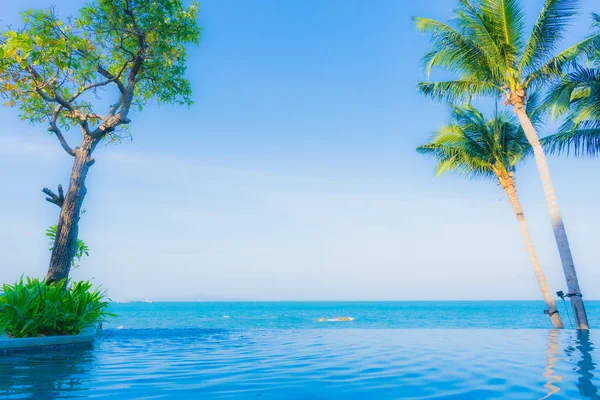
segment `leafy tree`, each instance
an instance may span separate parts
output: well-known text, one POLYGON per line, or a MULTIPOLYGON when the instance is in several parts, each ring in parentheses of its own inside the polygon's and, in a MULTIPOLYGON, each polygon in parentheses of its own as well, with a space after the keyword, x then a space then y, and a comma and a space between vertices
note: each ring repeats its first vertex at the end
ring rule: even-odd
POLYGON ((507 105, 511 105, 532 148, 542 183, 561 260, 577 321, 578 329, 588 329, 588 324, 570 248, 551 178, 546 158, 535 128, 525 109, 528 95, 547 80, 561 76, 563 69, 600 41, 600 34, 593 35, 561 52, 555 51, 578 7, 579 0, 546 0, 529 37, 525 36, 525 14, 520 0, 460 0, 451 25, 427 18, 414 18, 417 28, 430 36, 431 49, 423 59, 428 78, 432 68, 439 67, 459 76, 454 80, 420 83, 418 87, 421 93, 436 99, 454 102, 487 95, 497 98, 504 96, 507 105))
POLYGON ((185 78, 187 54, 186 45, 199 43, 200 29, 196 20, 198 9, 196 2, 184 8, 181 0, 95 0, 84 6, 77 18, 61 20, 53 10, 28 10, 22 14, 24 27, 0 33, 0 93, 6 98, 6 105, 18 108, 22 119, 32 123, 48 123, 48 130, 55 135, 64 151, 75 159, 67 191, 64 195, 60 186, 58 195, 48 189, 44 189, 49 201, 61 207, 58 226, 47 277, 47 282, 55 282, 68 277, 71 263, 77 248, 78 223, 81 207, 87 190, 85 184, 89 168, 94 164, 93 152, 101 141, 118 141, 126 132, 132 108, 140 109, 150 101, 187 105, 191 104, 191 85, 185 78), (68 143, 79 138, 80 145, 74 148, 68 143), (79 132, 68 137, 71 128, 76 128, 79 132))
POLYGON ((486 120, 483 114, 471 106, 460 107, 452 106, 452 121, 435 132, 431 141, 417 148, 418 153, 434 156, 438 161, 436 171, 438 176, 447 171, 455 172, 471 178, 485 178, 497 182, 505 192, 519 223, 522 237, 545 302, 548 308, 547 312, 555 329, 564 327, 556 307, 552 292, 549 287, 535 250, 534 246, 516 190, 514 175, 517 166, 525 157, 530 146, 523 132, 512 118, 504 113, 497 114, 494 118, 486 120))
MULTIPOLYGON (((547 106, 552 116, 556 117, 568 115, 558 133, 542 139, 542 143, 547 150, 554 153, 560 153, 573 151, 576 156, 584 155, 597 156, 600 152, 600 45, 590 51, 586 66, 576 66, 548 91, 547 106)), ((600 15, 593 13, 594 25, 600 33, 600 15)))

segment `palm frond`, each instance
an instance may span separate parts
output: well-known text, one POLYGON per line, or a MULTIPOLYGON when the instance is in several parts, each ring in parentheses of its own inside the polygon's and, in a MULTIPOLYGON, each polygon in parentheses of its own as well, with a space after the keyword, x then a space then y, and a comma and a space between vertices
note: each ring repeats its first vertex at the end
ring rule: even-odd
POLYGON ((547 112, 554 118, 557 118, 567 114, 566 119, 558 133, 568 133, 579 130, 600 129, 600 68, 586 68, 578 66, 560 80, 554 87, 550 89, 546 97, 544 107, 547 112))
POLYGON ((480 96, 496 94, 498 90, 498 87, 491 83, 485 81, 467 80, 457 80, 455 81, 429 82, 422 82, 418 84, 418 88, 419 92, 426 96, 436 99, 444 100, 450 102, 470 101, 472 99, 480 96))
POLYGON ((580 0, 546 0, 542 9, 534 26, 533 31, 524 49, 518 68, 519 73, 524 75, 540 68, 551 56, 556 50, 557 45, 563 37, 566 27, 572 22, 580 4, 580 0))
POLYGON ((425 33, 430 34, 430 41, 432 46, 432 50, 426 54, 422 61, 428 75, 433 67, 441 67, 454 72, 458 72, 463 75, 476 76, 483 71, 489 71, 489 67, 490 63, 485 54, 470 38, 457 31, 448 25, 432 19, 416 17, 413 20, 417 29, 425 33))
POLYGON ((553 154, 564 154, 568 155, 572 152, 576 157, 580 157, 584 156, 593 157, 600 155, 600 128, 598 129, 585 129, 562 132, 542 138, 541 143, 546 151, 553 154))
POLYGON ((434 134, 430 142, 417 148, 418 153, 432 156, 438 160, 435 171, 437 176, 449 171, 473 178, 480 177, 497 179, 499 175, 513 171, 518 163, 522 161, 526 154, 529 145, 525 136, 519 128, 514 119, 503 113, 497 113, 494 118, 488 120, 482 113, 470 105, 459 107, 451 104, 451 122, 437 130, 434 134))
POLYGON ((524 83, 524 87, 528 87, 532 85, 536 85, 542 82, 543 80, 547 82, 554 78, 559 78, 563 75, 563 71, 570 65, 575 67, 577 59, 581 56, 591 51, 600 41, 600 31, 563 51, 548 61, 542 66, 533 72, 530 73, 524 83))
POLYGON ((573 92, 577 86, 577 83, 564 78, 551 87, 547 92, 543 107, 548 113, 553 120, 559 117, 570 110, 571 97, 573 92))
MULTIPOLYGON (((595 58, 597 60, 596 61, 600 62, 600 40, 596 40, 592 45, 588 54, 591 58, 595 58)), ((592 21, 593 19, 592 27, 596 28, 596 29, 600 30, 600 14, 592 13, 592 21)))
POLYGON ((525 18, 522 5, 520 0, 480 0, 480 9, 490 23, 492 30, 492 34, 500 48, 501 56, 504 62, 510 65, 514 64, 523 45, 523 33, 525 18))
POLYGON ((475 42, 488 59, 488 66, 493 76, 497 78, 506 73, 505 69, 507 65, 503 58, 502 47, 498 42, 494 27, 494 19, 487 15, 477 8, 468 0, 459 0, 460 7, 456 10, 456 16, 455 20, 461 32, 475 42))
POLYGON ((545 110, 543 104, 541 91, 537 90, 529 94, 526 100, 526 112, 535 128, 538 127, 544 122, 545 110))
POLYGON ((586 96, 584 99, 588 101, 578 104, 573 113, 568 120, 570 122, 578 129, 593 129, 600 128, 600 103, 595 101, 598 97, 596 93, 594 97, 586 96))
POLYGON ((420 154, 431 155, 438 159, 435 169, 435 175, 439 176, 446 172, 453 172, 471 178, 492 178, 495 176, 489 165, 488 161, 470 153, 467 149, 456 146, 447 145, 436 143, 430 143, 418 147, 417 150, 420 154))
MULTIPOLYGON (((453 15, 451 26, 435 20, 424 18, 414 18, 417 29, 430 35, 431 48, 423 60, 428 79, 433 68, 438 67, 457 75, 446 82, 429 82, 419 84, 419 90, 422 94, 450 102, 469 101, 476 96, 487 95, 512 97, 522 92, 527 96, 544 84, 561 77, 570 66, 574 66, 581 56, 587 54, 600 68, 600 31, 557 54, 556 49, 568 25, 572 22, 581 0, 546 0, 530 36, 526 40, 524 36, 525 15, 521 0, 458 0, 459 4, 453 15)), ((600 15, 593 14, 594 23, 600 28, 600 15)))

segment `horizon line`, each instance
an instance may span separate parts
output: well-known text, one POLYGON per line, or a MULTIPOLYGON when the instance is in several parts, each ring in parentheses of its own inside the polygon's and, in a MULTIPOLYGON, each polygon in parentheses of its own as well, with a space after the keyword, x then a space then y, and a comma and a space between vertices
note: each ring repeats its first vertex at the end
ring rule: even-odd
MULTIPOLYGON (((436 299, 418 300, 256 300, 244 299, 246 300, 234 299, 229 300, 225 299, 219 300, 214 299, 208 300, 167 300, 164 299, 160 300, 149 299, 145 300, 123 299, 125 300, 110 300, 111 303, 191 303, 271 303, 285 302, 296 303, 313 303, 317 302, 322 303, 338 303, 342 302, 349 303, 374 303, 397 302, 477 302, 544 302, 544 299, 459 299, 454 300, 452 299, 434 300, 436 299)), ((600 299, 586 299, 586 301, 600 301, 600 299)))

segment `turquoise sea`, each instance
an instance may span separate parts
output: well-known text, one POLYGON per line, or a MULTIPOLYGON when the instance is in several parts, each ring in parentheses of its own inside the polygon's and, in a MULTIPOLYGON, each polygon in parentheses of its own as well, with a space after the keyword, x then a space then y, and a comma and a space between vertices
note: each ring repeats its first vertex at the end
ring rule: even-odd
MULTIPOLYGON (((230 398, 246 399, 600 399, 597 363, 600 355, 594 343, 600 343, 600 335, 593 329, 588 333, 569 329, 562 331, 552 330, 544 315, 542 302, 257 302, 197 302, 193 303, 140 303, 112 304, 112 310, 119 315, 104 325, 102 335, 92 348, 0 356, 0 398, 53 399, 58 398, 157 399, 161 398, 194 399, 230 398), (320 318, 330 319, 350 316, 352 321, 317 322, 320 318)), ((600 301, 586 303, 592 327, 600 328, 600 301)), ((561 312, 567 326, 570 322, 561 304, 561 312)))

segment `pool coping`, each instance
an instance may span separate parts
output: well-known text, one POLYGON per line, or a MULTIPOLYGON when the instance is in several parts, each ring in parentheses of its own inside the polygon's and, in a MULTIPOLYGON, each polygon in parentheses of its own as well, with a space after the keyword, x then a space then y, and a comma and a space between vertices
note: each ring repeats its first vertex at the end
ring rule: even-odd
POLYGON ((27 353, 38 352, 42 352, 45 350, 52 350, 68 348, 88 347, 92 345, 98 333, 99 328, 96 326, 92 326, 85 329, 78 335, 69 335, 51 336, 24 338, 9 338, 4 334, 0 335, 0 354, 7 354, 17 352, 23 352, 27 353))

